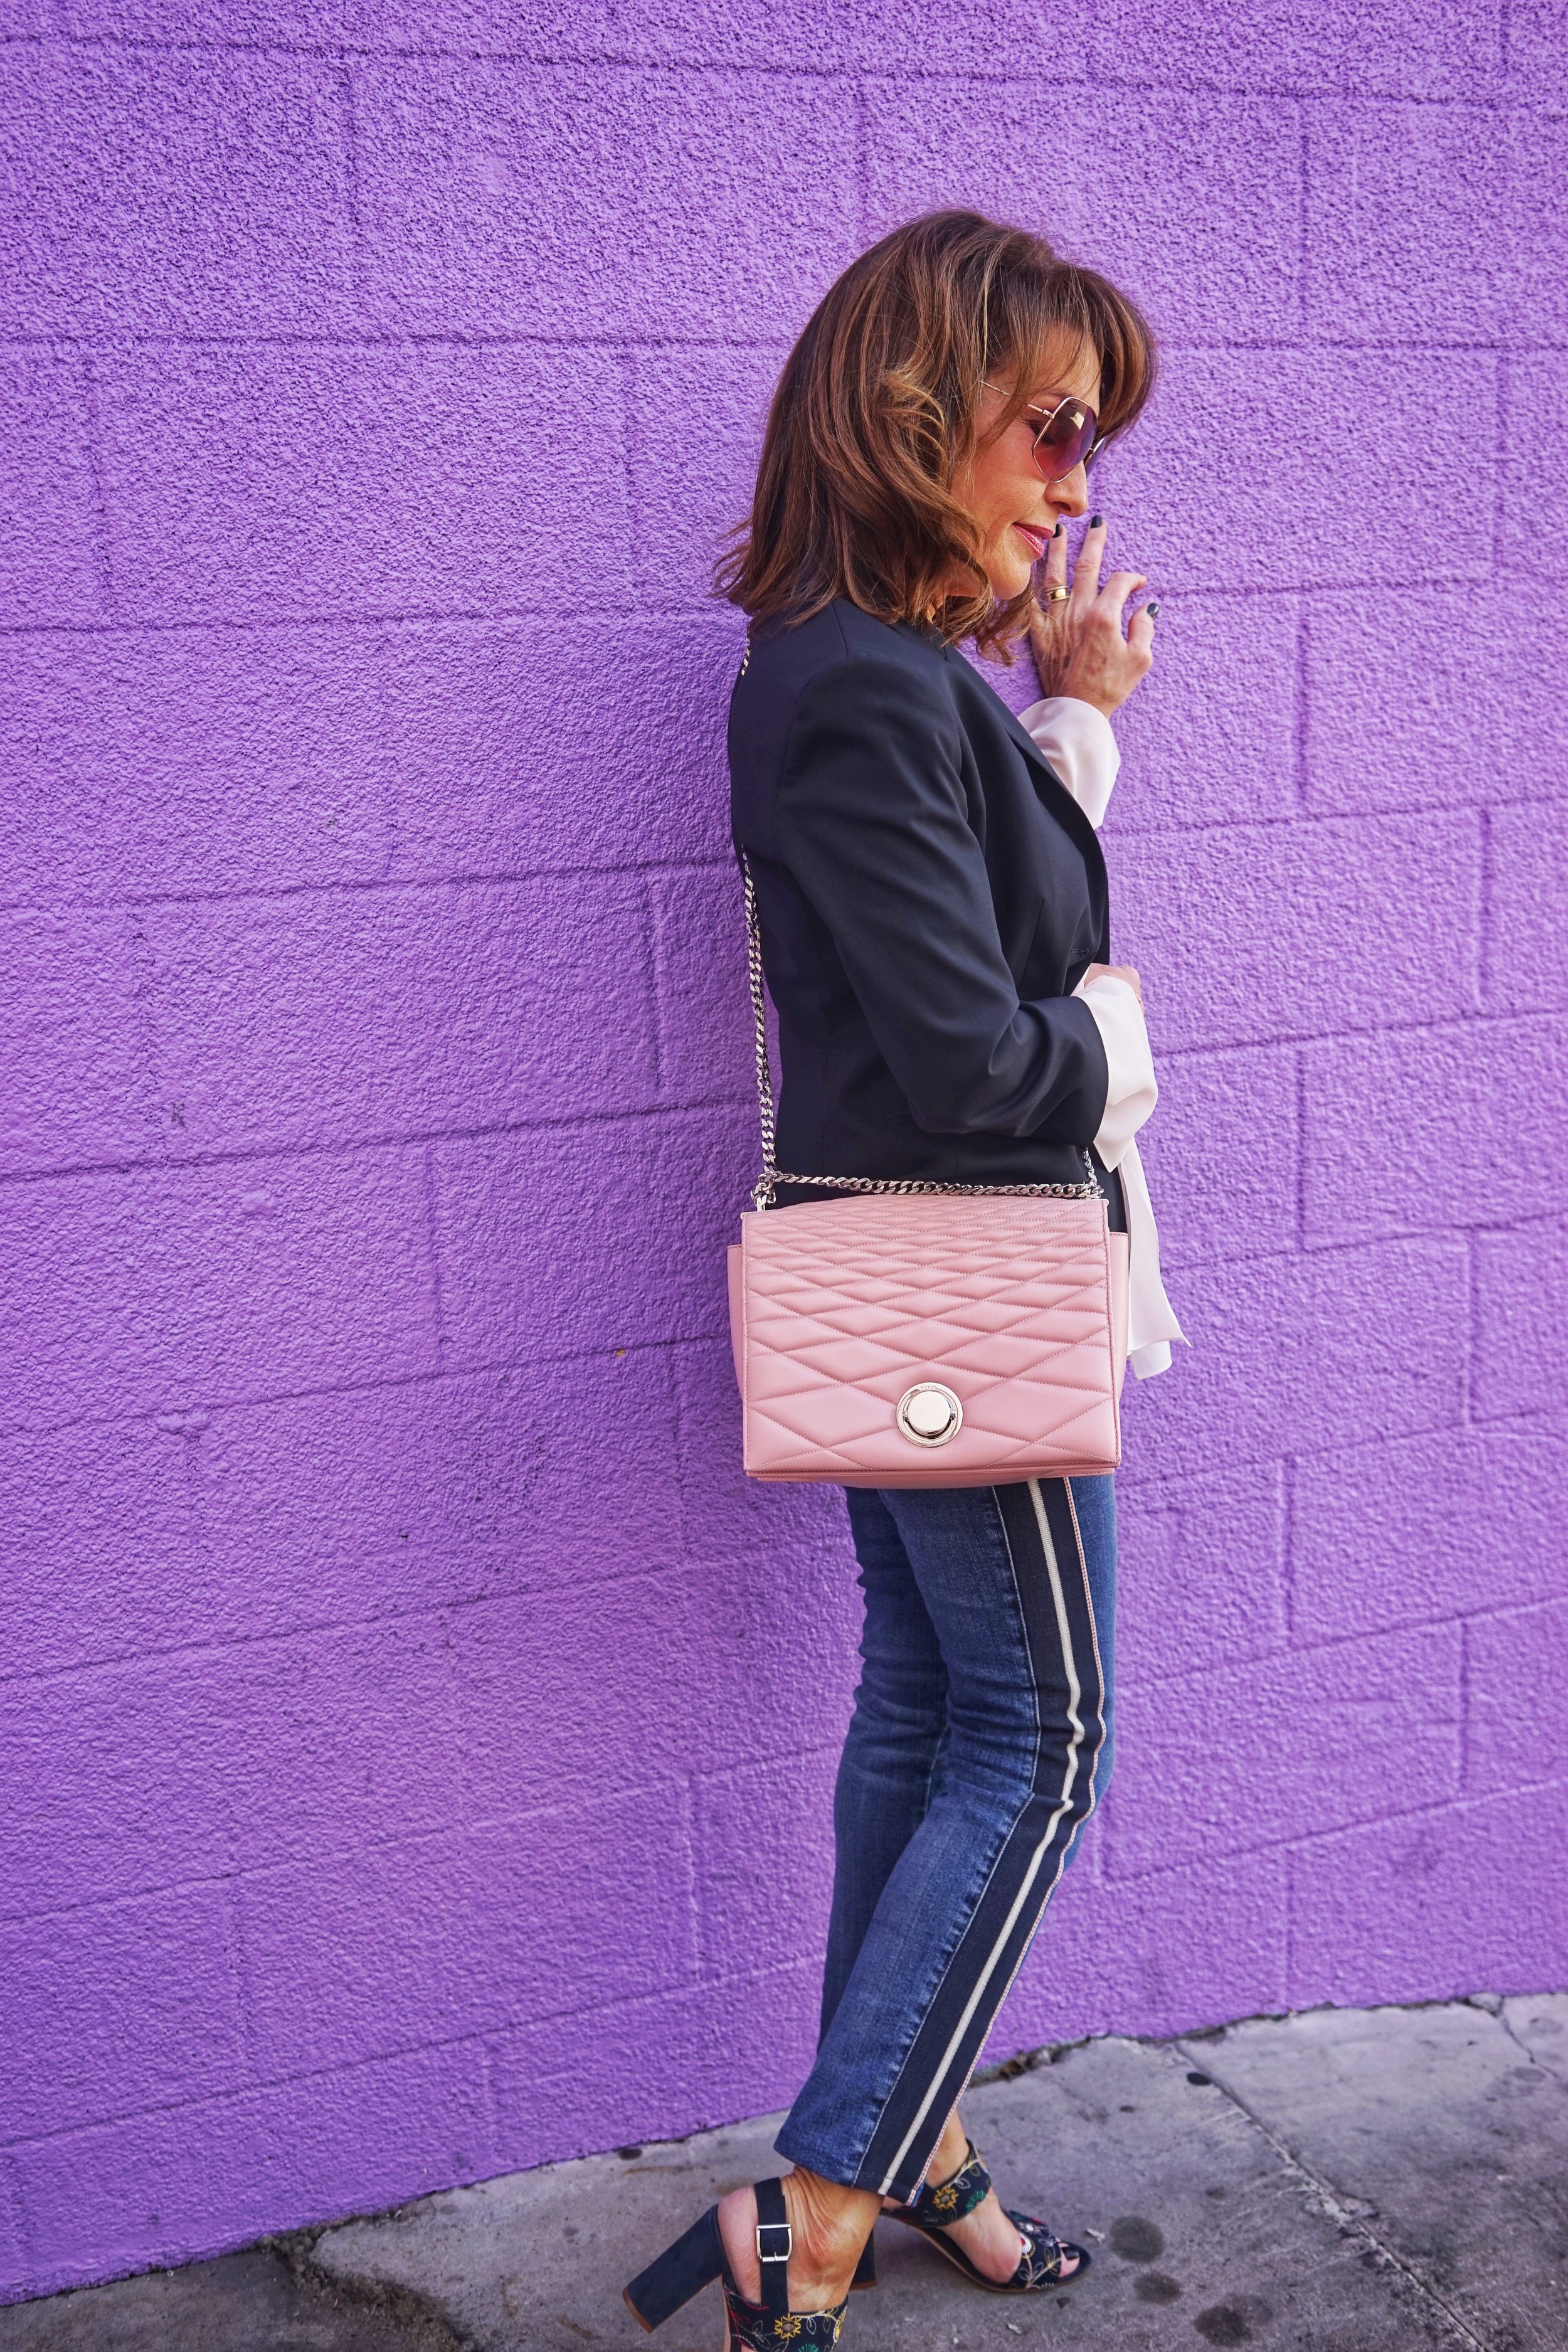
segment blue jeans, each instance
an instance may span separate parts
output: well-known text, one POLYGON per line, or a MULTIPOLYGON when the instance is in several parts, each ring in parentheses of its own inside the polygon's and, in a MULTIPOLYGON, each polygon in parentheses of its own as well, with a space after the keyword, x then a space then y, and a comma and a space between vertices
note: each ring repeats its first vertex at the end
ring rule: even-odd
POLYGON ((911 2200, 1109 1770, 1116 1556, 1114 1480, 1109 1475, 986 1488, 846 1491, 866 1604, 862 1675, 835 1791, 836 1866, 818 2055, 775 2143, 780 2154, 837 2182, 911 2200))

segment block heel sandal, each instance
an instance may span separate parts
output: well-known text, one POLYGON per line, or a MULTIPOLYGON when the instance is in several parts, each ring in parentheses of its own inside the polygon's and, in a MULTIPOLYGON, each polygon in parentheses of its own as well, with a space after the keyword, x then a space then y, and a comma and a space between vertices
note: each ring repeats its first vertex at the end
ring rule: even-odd
POLYGON ((658 2328, 716 2277, 721 2283, 726 2315, 726 2352, 776 2352, 780 2341, 787 2339, 794 2352, 837 2343, 847 2305, 818 2312, 793 2314, 788 2310, 787 2265, 793 2242, 781 2182, 775 2179, 755 2183, 757 2209, 756 2242, 761 2269, 763 2301, 753 2305, 742 2297, 725 2254, 715 2205, 629 2284, 623 2293, 628 2309, 647 2332, 658 2328))
POLYGON ((884 2209, 884 2217, 914 2229, 974 2283, 990 2292, 1018 2294, 1075 2283, 1091 2264, 1089 2252, 1070 2242, 1059 2241, 1039 2220, 1007 2209, 1007 2216, 1024 2242, 1024 2251, 1013 2276, 1001 2282, 988 2278, 947 2235, 948 2226, 975 2211, 994 2186, 987 2168, 970 2141, 965 2162, 950 2179, 933 2188, 927 2185, 912 2205, 884 2209), (1076 2257, 1076 2267, 1064 2274, 1064 2260, 1076 2257))

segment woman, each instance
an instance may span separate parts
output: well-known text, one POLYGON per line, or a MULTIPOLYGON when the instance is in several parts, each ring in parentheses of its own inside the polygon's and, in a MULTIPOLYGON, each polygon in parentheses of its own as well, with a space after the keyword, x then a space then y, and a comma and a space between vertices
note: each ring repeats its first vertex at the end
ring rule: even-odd
MULTIPOLYGON (((1100 587, 1106 524, 1094 515, 1069 582, 1064 523, 1088 508, 1086 464, 1140 414, 1152 384, 1152 345, 1136 309, 1100 277, 1067 268, 1038 239, 958 212, 915 222, 865 254, 827 294, 787 363, 770 414, 749 536, 721 576, 752 627, 729 730, 734 836, 754 876, 782 1049, 779 1163, 806 1174, 1074 1183, 1090 1149, 1115 1231, 1131 1231, 1134 1368, 1162 1370, 1177 1330, 1160 1287, 1152 1219, 1131 1139, 1155 1099, 1136 971, 1109 963, 1105 871, 1095 834, 1116 764, 1108 719, 1151 666, 1155 605, 1121 621, 1142 575, 1120 570, 1100 587), (1027 627, 1046 699, 1018 722, 957 646, 1002 650, 1027 627)), ((794 2171, 729 2195, 626 2290, 635 2315, 656 2326, 711 2276, 722 2276, 731 2345, 835 2342, 851 2282, 869 2283, 869 2233, 883 2210, 921 2230, 981 2285, 1024 2294, 1079 2276, 1089 2257, 1033 2219, 1004 2210, 959 2119, 957 2101, 1097 1792, 1108 1764, 1115 1559, 1113 1481, 1109 1476, 991 1487, 847 1491, 866 1605, 862 1677, 836 1791, 837 1860, 818 2056, 776 2142, 794 2171)))

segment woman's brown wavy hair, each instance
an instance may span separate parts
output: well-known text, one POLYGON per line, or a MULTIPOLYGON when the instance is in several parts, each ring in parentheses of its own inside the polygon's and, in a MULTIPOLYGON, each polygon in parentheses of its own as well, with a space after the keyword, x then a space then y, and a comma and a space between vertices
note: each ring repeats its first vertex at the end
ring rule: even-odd
POLYGON ((818 305, 785 364, 770 408, 751 517, 716 573, 716 590, 756 621, 802 622, 840 595, 884 621, 931 619, 948 643, 968 638, 1005 659, 1029 611, 1030 591, 1000 604, 994 598, 980 561, 979 535, 951 486, 974 446, 984 379, 1016 368, 1016 388, 997 429, 1013 421, 1056 357, 1089 343, 1100 357, 1100 430, 1118 435, 1132 424, 1152 394, 1156 366, 1152 331, 1135 305, 1102 276, 1060 259, 1044 239, 964 211, 942 211, 898 228, 850 265, 818 305))

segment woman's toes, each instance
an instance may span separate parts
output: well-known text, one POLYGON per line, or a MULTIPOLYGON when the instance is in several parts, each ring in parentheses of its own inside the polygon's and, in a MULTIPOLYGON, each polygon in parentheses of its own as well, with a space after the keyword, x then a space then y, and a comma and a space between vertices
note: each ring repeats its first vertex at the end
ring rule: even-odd
POLYGON ((993 2193, 973 2213, 949 2226, 948 2233, 989 2280, 1000 2284, 1012 2277, 1026 2250, 1021 2236, 993 2193))

